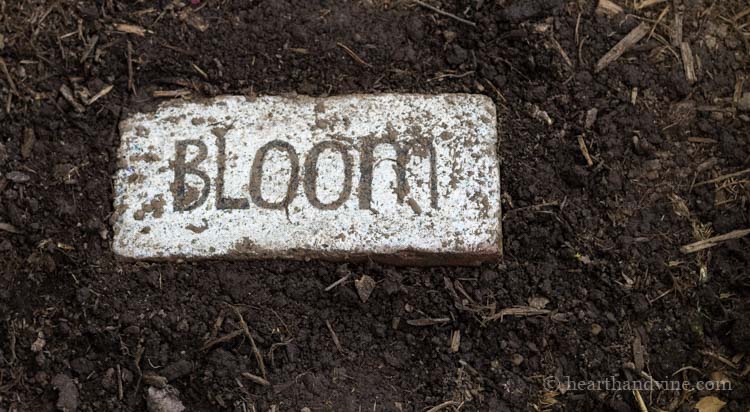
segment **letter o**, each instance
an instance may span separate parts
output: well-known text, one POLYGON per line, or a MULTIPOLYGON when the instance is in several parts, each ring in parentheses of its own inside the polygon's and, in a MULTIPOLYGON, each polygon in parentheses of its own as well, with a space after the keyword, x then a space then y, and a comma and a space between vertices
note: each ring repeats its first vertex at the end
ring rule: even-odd
POLYGON ((286 142, 279 140, 273 140, 260 148, 256 153, 251 170, 251 175, 249 187, 250 196, 253 203, 259 207, 267 209, 284 209, 292 202, 296 195, 299 184, 299 160, 296 152, 292 145, 286 142), (263 171, 263 167, 267 153, 271 150, 276 150, 285 151, 288 155, 291 166, 290 178, 285 196, 281 201, 275 202, 269 202, 263 199, 261 191, 263 171))
POLYGON ((310 152, 307 154, 304 165, 305 169, 304 174, 304 190, 309 202, 315 207, 322 210, 335 210, 348 200, 352 190, 352 175, 353 161, 346 145, 340 142, 334 141, 325 141, 314 145, 310 152), (318 161, 321 154, 326 150, 332 150, 339 153, 344 164, 344 182, 343 187, 337 199, 328 203, 322 203, 319 199, 317 193, 318 161))

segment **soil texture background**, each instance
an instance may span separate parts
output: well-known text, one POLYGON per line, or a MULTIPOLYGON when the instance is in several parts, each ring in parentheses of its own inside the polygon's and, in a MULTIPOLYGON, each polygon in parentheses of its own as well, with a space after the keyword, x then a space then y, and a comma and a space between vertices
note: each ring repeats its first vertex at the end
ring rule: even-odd
POLYGON ((740 236, 750 225, 750 11, 747 1, 519 0, 294 0, 90 1, 0 0, 0 411, 177 411, 182 404, 188 411, 440 411, 595 410, 636 411, 748 411, 750 405, 750 236, 740 236), (381 92, 483 93, 497 103, 502 169, 504 256, 500 263, 473 267, 406 268, 379 265, 284 261, 172 263, 121 262, 111 252, 112 179, 119 140, 118 120, 166 101, 223 95, 296 94, 319 96, 381 92), (574 390, 566 380, 715 382, 730 384, 732 390, 671 390, 657 385, 649 390, 574 390), (647 30, 618 59, 596 64, 629 33, 647 30), (736 235, 695 253, 683 253, 680 247, 727 233, 736 235), (373 294, 363 303, 353 282, 366 275, 376 280, 373 294))

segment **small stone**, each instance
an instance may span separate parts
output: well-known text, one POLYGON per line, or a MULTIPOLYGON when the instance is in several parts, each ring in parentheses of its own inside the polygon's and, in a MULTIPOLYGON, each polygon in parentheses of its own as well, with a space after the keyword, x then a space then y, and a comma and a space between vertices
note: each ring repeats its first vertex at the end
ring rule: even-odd
POLYGON ((739 110, 744 111, 750 111, 750 92, 745 92, 739 100, 737 106, 739 110))
POLYGON ((132 325, 123 329, 123 334, 124 333, 128 335, 137 336, 140 334, 140 327, 136 325, 132 325))
POLYGON ((596 121, 598 113, 598 109, 596 108, 592 108, 587 111, 585 119, 585 129, 591 129, 594 125, 596 121))
POLYGON ((41 352, 45 346, 46 342, 44 334, 40 331, 37 336, 36 340, 32 343, 31 347, 31 351, 37 353, 41 352))
POLYGON ((187 332, 189 329, 189 323, 186 319, 182 319, 176 326, 176 330, 179 332, 187 332))
POLYGON ((25 183, 31 180, 31 178, 28 174, 18 171, 11 171, 6 174, 6 178, 11 181, 15 183, 25 183))
POLYGON ((544 297, 534 296, 536 297, 530 297, 528 300, 529 306, 536 309, 542 309, 546 307, 550 300, 544 297))
POLYGON ((76 298, 78 302, 82 304, 86 302, 91 296, 91 290, 88 288, 84 287, 79 289, 76 292, 76 298))
POLYGON ((52 384, 58 392, 58 399, 56 405, 58 410, 64 412, 73 412, 77 411, 79 394, 78 389, 74 381, 68 376, 64 374, 57 374, 52 380, 52 384))
POLYGON ((495 270, 485 269, 487 270, 483 270, 480 276, 480 280, 484 283, 487 284, 491 284, 497 280, 498 276, 498 272, 495 270))
POLYGON ((595 323, 591 325, 591 331, 592 335, 596 336, 600 334, 602 332, 602 328, 599 324, 595 323))
POLYGON ((468 59, 469 55, 467 51, 463 48, 456 44, 454 44, 452 48, 448 51, 447 56, 447 60, 449 64, 454 65, 459 65, 463 63, 468 59))
POLYGON ((513 354, 511 357, 511 363, 515 366, 519 366, 524 362, 524 358, 522 355, 518 354, 513 354))
POLYGON ((46 385, 48 382, 48 376, 46 372, 42 371, 38 371, 34 376, 34 381, 42 385, 46 385))
POLYGON ((363 275, 360 279, 355 280, 355 286, 357 290, 359 296, 363 303, 366 303, 374 289, 376 285, 376 283, 374 279, 367 275, 363 275))
POLYGON ((179 398, 179 391, 171 386, 166 386, 163 388, 159 388, 149 387, 147 391, 146 401, 148 410, 150 412, 181 412, 187 410, 179 398))

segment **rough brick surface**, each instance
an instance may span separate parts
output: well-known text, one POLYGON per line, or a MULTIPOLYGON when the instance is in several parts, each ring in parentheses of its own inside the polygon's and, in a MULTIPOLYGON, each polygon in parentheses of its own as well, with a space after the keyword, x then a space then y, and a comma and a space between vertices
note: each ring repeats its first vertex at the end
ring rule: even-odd
POLYGON ((371 258, 392 263, 431 264, 466 264, 497 259, 501 252, 500 190, 495 107, 489 98, 477 95, 411 95, 390 94, 344 96, 328 98, 290 97, 221 97, 210 101, 166 104, 153 113, 136 114, 121 123, 120 164, 115 180, 114 250, 122 257, 143 259, 260 258, 318 258, 342 260, 371 258))

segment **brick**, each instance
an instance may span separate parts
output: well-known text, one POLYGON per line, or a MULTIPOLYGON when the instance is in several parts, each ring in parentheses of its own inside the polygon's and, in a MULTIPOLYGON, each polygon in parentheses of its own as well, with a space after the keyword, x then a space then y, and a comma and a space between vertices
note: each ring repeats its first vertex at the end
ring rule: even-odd
POLYGON ((120 257, 136 259, 254 259, 259 258, 320 259, 349 261, 371 259, 392 264, 469 264, 498 259, 501 253, 500 189, 495 107, 486 96, 458 94, 436 95, 386 94, 382 95, 355 95, 325 98, 225 96, 206 101, 167 103, 151 113, 137 113, 120 123, 121 141, 115 178, 114 250, 120 257))

